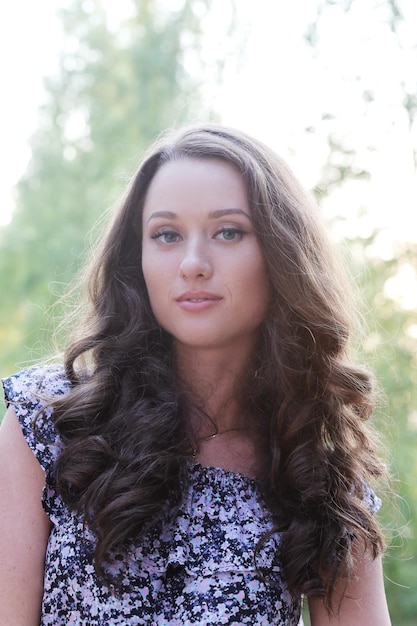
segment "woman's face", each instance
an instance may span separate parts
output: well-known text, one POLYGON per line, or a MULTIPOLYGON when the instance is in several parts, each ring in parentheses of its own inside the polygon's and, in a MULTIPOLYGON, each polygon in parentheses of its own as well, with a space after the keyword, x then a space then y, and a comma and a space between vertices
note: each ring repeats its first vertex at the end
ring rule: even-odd
POLYGON ((201 349, 237 348, 250 350, 260 324, 264 320, 269 299, 269 288, 264 259, 253 226, 244 182, 236 168, 220 159, 185 159, 168 162, 159 169, 151 183, 144 203, 143 218, 142 266, 152 309, 159 324, 175 338, 177 348, 183 346, 201 349))

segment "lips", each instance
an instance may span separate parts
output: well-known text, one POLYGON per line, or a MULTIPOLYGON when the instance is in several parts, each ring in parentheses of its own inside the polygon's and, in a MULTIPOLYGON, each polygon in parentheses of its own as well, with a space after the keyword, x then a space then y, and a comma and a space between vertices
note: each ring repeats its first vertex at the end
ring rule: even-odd
POLYGON ((216 307, 222 299, 221 297, 209 292, 200 292, 186 292, 180 295, 176 300, 181 310, 186 313, 190 313, 194 314, 198 313, 202 313, 216 307))
POLYGON ((221 300, 221 297, 211 293, 207 292, 186 292, 177 298, 177 302, 198 302, 213 301, 217 301, 221 300))

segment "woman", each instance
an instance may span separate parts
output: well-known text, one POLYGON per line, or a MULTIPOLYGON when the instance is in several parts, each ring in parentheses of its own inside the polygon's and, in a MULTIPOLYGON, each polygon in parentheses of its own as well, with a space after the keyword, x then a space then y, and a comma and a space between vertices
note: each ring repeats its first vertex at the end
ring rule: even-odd
POLYGON ((1 624, 37 624, 299 624, 302 595, 308 598, 312 625, 390 625, 381 572, 382 535, 374 515, 380 503, 368 484, 385 473, 365 422, 373 410, 372 376, 350 362, 347 347, 350 331, 346 285, 324 235, 316 209, 282 161, 264 145, 236 131, 211 125, 187 128, 160 141, 140 166, 96 256, 89 280, 89 306, 82 326, 67 344, 64 365, 32 368, 4 381, 9 408, 1 430, 0 451, 2 501, 8 505, 1 515, 1 624))

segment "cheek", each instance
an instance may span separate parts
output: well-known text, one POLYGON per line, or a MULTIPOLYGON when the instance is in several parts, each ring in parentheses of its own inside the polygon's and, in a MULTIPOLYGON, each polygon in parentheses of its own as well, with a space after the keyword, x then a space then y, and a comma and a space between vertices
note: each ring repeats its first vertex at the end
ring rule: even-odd
POLYGON ((147 291, 149 299, 153 311, 155 314, 155 310, 154 310, 157 298, 158 292, 158 274, 160 274, 156 265, 152 261, 145 252, 142 257, 142 270, 147 291))
POLYGON ((159 325, 164 326, 164 320, 166 317, 164 303, 161 296, 161 285, 159 284, 153 279, 147 280, 145 278, 145 282, 147 289, 148 297, 152 313, 159 325))
POLYGON ((258 293, 269 293, 270 289, 266 265, 262 254, 260 250, 256 249, 250 256, 246 265, 246 275, 251 283, 251 287, 258 293))
POLYGON ((149 300, 152 311, 158 323, 164 326, 164 323, 169 315, 169 300, 171 292, 172 281, 172 277, 168 270, 166 263, 161 264, 158 258, 153 257, 145 252, 142 258, 142 270, 149 300))
POLYGON ((147 245, 144 242, 142 253, 142 270, 148 290, 149 292, 164 274, 161 270, 160 263, 157 255, 153 254, 151 250, 149 250, 147 245))
POLYGON ((263 257, 258 250, 252 249, 244 259, 240 258, 240 263, 233 267, 229 266, 229 269, 233 271, 233 277, 231 293, 232 299, 236 298, 243 311, 255 319, 263 318, 266 314, 271 298, 271 290, 265 263, 263 257), (235 293, 233 293, 235 287, 235 293))
POLYGON ((149 299, 152 307, 157 304, 157 303, 160 298, 163 287, 163 280, 157 277, 154 272, 149 273, 144 270, 145 283, 147 290, 149 299))
POLYGON ((258 298, 258 306, 265 314, 271 299, 271 288, 265 263, 263 257, 259 254, 256 265, 254 266, 252 276, 252 292, 258 298))

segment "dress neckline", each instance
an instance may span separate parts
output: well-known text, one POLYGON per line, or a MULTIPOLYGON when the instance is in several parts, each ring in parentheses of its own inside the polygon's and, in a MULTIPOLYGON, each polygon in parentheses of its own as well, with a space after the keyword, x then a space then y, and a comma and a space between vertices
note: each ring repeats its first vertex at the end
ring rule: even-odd
POLYGON ((249 476, 241 472, 236 472, 218 466, 208 465, 202 465, 199 461, 189 460, 187 462, 189 468, 192 473, 195 472, 196 474, 209 476, 215 479, 219 479, 223 478, 231 480, 237 480, 253 486, 257 486, 257 479, 249 476))

